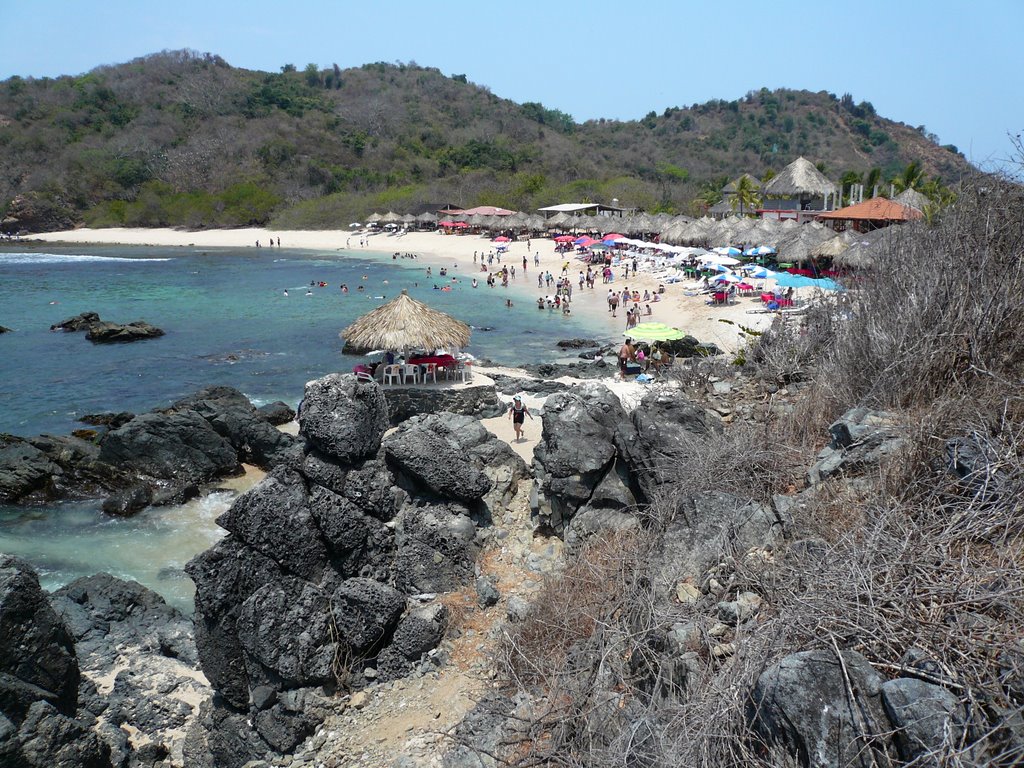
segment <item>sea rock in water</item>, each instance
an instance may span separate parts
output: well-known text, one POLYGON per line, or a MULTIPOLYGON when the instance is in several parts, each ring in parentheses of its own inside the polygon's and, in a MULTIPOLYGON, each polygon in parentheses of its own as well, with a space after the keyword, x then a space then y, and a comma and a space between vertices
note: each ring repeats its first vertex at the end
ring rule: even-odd
POLYGON ((193 410, 174 413, 148 413, 136 417, 118 429, 108 433, 102 440, 99 459, 105 463, 126 468, 154 478, 187 480, 201 482, 236 473, 241 470, 236 450, 226 439, 217 433, 207 420, 193 410))
POLYGON ((557 347, 563 349, 577 349, 587 347, 587 348, 600 346, 598 340, 587 338, 560 339, 556 344, 557 347))
POLYGON ((389 426, 388 408, 381 387, 374 382, 364 382, 349 374, 333 374, 307 383, 299 412, 300 434, 322 453, 346 463, 353 463, 359 460, 372 457, 379 449, 384 433, 389 426))
POLYGON ((9 555, 0 555, 0 712, 15 725, 21 723, 35 702, 46 702, 63 715, 74 716, 77 707, 80 673, 72 636, 67 627, 50 605, 39 583, 37 574, 27 562, 9 555))
POLYGON ((12 332, 12 329, 8 328, 4 326, 0 325, 0 334, 9 333, 7 332, 12 332))
POLYGON ((281 400, 261 406, 256 410, 273 426, 280 426, 288 423, 294 420, 296 415, 294 410, 281 400))
POLYGON ((49 456, 26 441, 10 435, 0 435, 0 502, 14 502, 38 491, 45 491, 50 485, 54 475, 59 475, 62 471, 61 467, 51 460, 49 456))
POLYGON ((75 332, 87 330, 92 324, 101 322, 98 314, 94 312, 84 312, 80 314, 66 319, 49 327, 51 331, 61 330, 67 332, 75 332))
POLYGON ((86 339, 96 343, 123 343, 159 337, 165 335, 164 331, 144 321, 140 320, 125 324, 110 322, 96 322, 89 325, 86 334, 86 339))
POLYGON ((766 741, 781 746, 794 756, 801 756, 805 765, 841 768, 857 766, 864 768, 878 764, 871 748, 865 744, 864 738, 877 738, 876 748, 885 748, 881 741, 890 729, 880 698, 882 679, 865 658, 855 651, 840 651, 841 659, 831 651, 804 651, 787 656, 761 674, 751 692, 749 718, 753 727, 766 741))

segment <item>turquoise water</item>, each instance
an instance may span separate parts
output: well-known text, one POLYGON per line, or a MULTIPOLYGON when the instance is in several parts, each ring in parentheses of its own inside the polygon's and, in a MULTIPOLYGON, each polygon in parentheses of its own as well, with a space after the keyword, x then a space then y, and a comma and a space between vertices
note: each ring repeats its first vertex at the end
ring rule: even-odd
MULTIPOLYGON (((563 337, 589 335, 581 319, 537 311, 532 299, 536 284, 523 281, 508 290, 469 287, 473 274, 449 273, 458 279, 450 293, 432 289, 444 278, 426 276, 425 265, 383 254, 358 254, 268 248, 226 249, 53 246, 16 244, 0 247, 0 323, 15 332, 0 335, 0 431, 21 435, 70 433, 84 414, 111 411, 143 411, 166 405, 206 385, 221 384, 238 388, 258 404, 280 400, 296 405, 306 381, 336 371, 347 371, 361 359, 341 355, 340 329, 405 288, 413 296, 472 325, 475 329, 468 352, 504 364, 550 360, 559 355, 553 343, 563 337), (123 345, 93 345, 80 333, 49 332, 50 325, 84 311, 96 311, 103 319, 126 322, 143 319, 167 331, 165 337, 123 345), (509 296, 516 298, 511 309, 504 305, 509 296)), ((185 608, 190 604, 191 586, 180 570, 185 561, 222 535, 212 521, 231 501, 226 492, 183 507, 152 511, 128 520, 106 518, 92 502, 29 508, 0 507, 0 551, 22 555, 39 568, 45 585, 52 589, 78 576, 103 571, 139 580, 185 608)))

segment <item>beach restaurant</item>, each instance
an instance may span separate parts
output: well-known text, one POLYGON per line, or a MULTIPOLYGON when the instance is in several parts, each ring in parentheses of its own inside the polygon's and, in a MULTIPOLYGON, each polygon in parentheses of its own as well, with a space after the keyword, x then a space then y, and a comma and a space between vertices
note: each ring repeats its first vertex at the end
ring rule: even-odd
POLYGON ((340 332, 339 336, 352 347, 375 350, 383 357, 379 362, 356 365, 353 370, 358 377, 387 385, 426 384, 458 381, 466 382, 472 379, 472 370, 468 361, 460 358, 455 351, 469 344, 471 330, 468 325, 413 298, 404 289, 399 296, 362 316, 340 332))

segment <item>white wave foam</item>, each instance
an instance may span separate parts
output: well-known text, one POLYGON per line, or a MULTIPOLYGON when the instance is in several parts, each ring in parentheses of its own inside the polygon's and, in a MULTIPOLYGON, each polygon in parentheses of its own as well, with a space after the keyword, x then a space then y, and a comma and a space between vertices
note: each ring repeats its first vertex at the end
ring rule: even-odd
POLYGON ((90 255, 41 253, 0 252, 0 265, 11 264, 52 264, 69 263, 67 264, 94 262, 103 263, 117 262, 122 263, 142 263, 171 261, 171 258, 135 258, 111 257, 90 255))

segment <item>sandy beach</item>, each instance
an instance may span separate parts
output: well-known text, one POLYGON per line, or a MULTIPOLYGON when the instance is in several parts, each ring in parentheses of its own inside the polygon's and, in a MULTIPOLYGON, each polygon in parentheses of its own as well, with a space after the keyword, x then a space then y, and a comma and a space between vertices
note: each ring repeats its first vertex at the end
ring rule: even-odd
MULTIPOLYGON (((485 255, 496 247, 490 238, 476 235, 446 235, 439 232, 411 232, 403 235, 378 233, 367 236, 349 230, 275 231, 259 228, 223 230, 185 231, 170 229, 83 229, 33 235, 35 241, 72 244, 204 247, 256 247, 257 240, 263 248, 272 240, 280 239, 281 247, 358 253, 365 257, 373 253, 415 253, 426 268, 457 265, 461 272, 478 276, 481 290, 485 290, 486 273, 474 264, 474 252, 485 255)), ((537 286, 533 255, 539 254, 541 270, 550 271, 556 279, 561 275, 563 263, 569 261, 569 274, 574 284, 572 308, 577 320, 583 319, 597 336, 620 338, 625 330, 625 314, 621 306, 615 319, 607 311, 606 295, 609 287, 620 291, 625 287, 655 293, 659 282, 643 270, 624 281, 617 272, 610 286, 597 281, 594 289, 577 289, 576 278, 583 264, 574 255, 557 253, 552 239, 533 239, 528 250, 526 241, 511 243, 502 263, 516 266, 516 280, 512 281, 510 298, 535 302, 538 297, 553 294, 553 290, 537 286), (521 274, 523 256, 528 256, 526 275, 521 274)), ((694 282, 668 284, 660 302, 651 303, 652 317, 641 317, 641 321, 654 320, 681 329, 703 342, 714 342, 726 351, 735 351, 742 343, 738 325, 761 330, 771 322, 771 315, 748 313, 762 305, 756 298, 742 298, 729 306, 709 306, 703 295, 692 295, 697 287, 694 282)))

